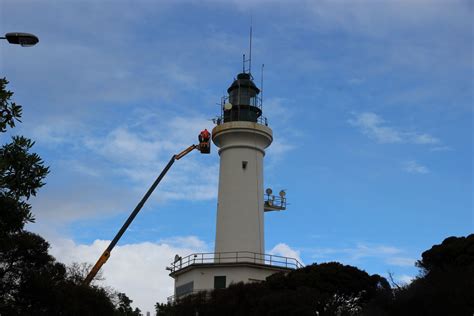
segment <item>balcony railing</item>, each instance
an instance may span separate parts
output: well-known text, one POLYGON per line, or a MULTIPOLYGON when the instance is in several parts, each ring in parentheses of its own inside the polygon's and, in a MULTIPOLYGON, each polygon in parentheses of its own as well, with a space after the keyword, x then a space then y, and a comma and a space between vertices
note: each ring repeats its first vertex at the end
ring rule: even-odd
POLYGON ((249 263, 259 264, 290 269, 296 269, 304 267, 297 259, 275 255, 257 253, 242 251, 236 252, 205 253, 195 253, 182 258, 180 257, 170 265, 167 269, 172 273, 180 270, 192 265, 215 264, 249 263))
POLYGON ((276 196, 268 194, 265 196, 264 205, 264 210, 265 212, 274 211, 281 211, 286 210, 287 202, 286 197, 282 196, 276 196))
MULTIPOLYGON (((216 116, 212 121, 217 125, 224 123, 224 116, 225 118, 224 110, 224 105, 230 101, 229 96, 223 96, 220 103, 218 103, 220 106, 220 115, 216 116)), ((251 106, 257 108, 262 114, 262 99, 257 96, 250 98, 250 102, 245 106, 251 106)), ((267 118, 261 115, 255 118, 257 124, 268 126, 268 122, 267 118)), ((240 107, 238 107, 236 117, 232 116, 229 117, 230 121, 246 120, 245 117, 246 116, 240 117, 239 111, 240 107)))

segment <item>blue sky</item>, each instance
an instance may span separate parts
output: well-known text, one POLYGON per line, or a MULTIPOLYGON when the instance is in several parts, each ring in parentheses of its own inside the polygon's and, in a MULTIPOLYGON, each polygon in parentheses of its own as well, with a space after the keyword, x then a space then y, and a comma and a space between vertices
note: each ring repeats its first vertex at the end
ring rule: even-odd
MULTIPOLYGON (((396 280, 406 281, 418 273, 413 264, 423 251, 447 237, 471 234, 474 228, 472 151, 473 141, 473 6, 471 1, 78 1, 3 1, 0 6, 0 32, 21 31, 36 33, 41 41, 35 48, 22 48, 3 43, 0 48, 0 74, 7 77, 17 102, 24 106, 24 123, 13 131, 37 140, 35 149, 52 169, 46 185, 33 201, 37 222, 28 227, 49 239, 53 252, 62 262, 95 261, 172 154, 195 142, 197 133, 204 127, 213 128, 211 119, 220 113, 217 103, 242 66, 242 54, 248 52, 248 28, 253 18, 253 74, 260 87, 260 66, 264 62, 264 113, 276 137, 265 158, 265 186, 275 190, 286 189, 290 205, 286 212, 265 214, 266 251, 299 257, 305 264, 337 260, 383 276, 392 271, 396 280)), ((151 310, 154 302, 172 294, 172 282, 164 269, 176 253, 213 250, 218 176, 218 157, 215 147, 210 157, 193 153, 176 164, 125 235, 104 269, 107 284, 127 293, 143 311, 151 310)))

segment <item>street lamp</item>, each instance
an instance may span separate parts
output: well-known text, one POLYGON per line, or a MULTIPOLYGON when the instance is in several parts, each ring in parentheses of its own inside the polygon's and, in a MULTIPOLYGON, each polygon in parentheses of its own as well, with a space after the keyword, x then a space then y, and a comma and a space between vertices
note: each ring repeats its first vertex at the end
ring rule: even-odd
POLYGON ((12 32, 10 33, 5 34, 5 37, 0 37, 0 39, 5 39, 11 44, 18 44, 24 47, 28 47, 36 45, 39 41, 38 37, 34 35, 29 33, 12 32))

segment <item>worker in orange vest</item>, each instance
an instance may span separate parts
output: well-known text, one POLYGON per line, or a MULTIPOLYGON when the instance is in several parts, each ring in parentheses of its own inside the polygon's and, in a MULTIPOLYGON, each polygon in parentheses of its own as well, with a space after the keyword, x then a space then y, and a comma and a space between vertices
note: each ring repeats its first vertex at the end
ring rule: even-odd
POLYGON ((199 141, 199 150, 203 153, 207 154, 210 153, 210 139, 211 135, 207 129, 206 129, 202 131, 201 132, 198 137, 199 141))
POLYGON ((210 134, 208 130, 206 129, 205 129, 200 133, 198 138, 200 143, 204 142, 208 142, 210 138, 210 134))

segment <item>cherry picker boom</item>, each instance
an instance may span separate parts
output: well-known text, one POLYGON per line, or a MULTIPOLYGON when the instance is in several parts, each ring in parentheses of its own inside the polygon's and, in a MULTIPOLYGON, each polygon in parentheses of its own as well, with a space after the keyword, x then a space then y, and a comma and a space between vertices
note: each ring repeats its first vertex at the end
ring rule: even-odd
POLYGON ((187 148, 178 154, 172 156, 168 163, 154 182, 140 201, 109 245, 102 254, 89 273, 84 280, 84 284, 89 285, 103 265, 106 263, 111 254, 111 252, 126 230, 131 223, 142 208, 147 200, 150 196, 176 160, 180 159, 195 149, 198 149, 202 153, 207 155, 210 151, 210 136, 203 139, 199 137, 200 142, 199 145, 192 145, 187 148))

